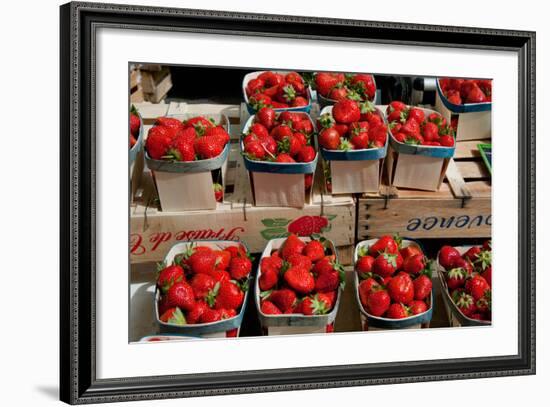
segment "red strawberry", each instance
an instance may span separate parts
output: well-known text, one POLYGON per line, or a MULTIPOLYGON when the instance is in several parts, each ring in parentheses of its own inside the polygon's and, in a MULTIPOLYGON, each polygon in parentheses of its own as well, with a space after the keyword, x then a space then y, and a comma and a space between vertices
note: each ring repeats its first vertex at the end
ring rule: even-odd
POLYGON ((339 269, 333 268, 331 271, 319 274, 315 280, 315 291, 319 292, 319 293, 335 291, 344 280, 343 269, 339 269))
POLYGON ((179 282, 184 281, 185 278, 183 269, 178 265, 173 265, 163 268, 160 272, 157 279, 157 285, 163 294, 165 294, 173 284, 179 282))
POLYGON ((242 305, 244 297, 244 293, 234 282, 230 281, 222 281, 217 283, 218 289, 214 288, 215 301, 214 302, 214 308, 219 309, 237 309, 242 305))
POLYGON ((321 274, 330 272, 334 267, 335 265, 334 258, 331 256, 324 256, 324 257, 315 263, 312 270, 315 275, 319 275, 321 274))
POLYGON ((309 119, 305 119, 298 122, 294 122, 293 124, 293 128, 295 132, 300 132, 304 134, 309 135, 314 132, 313 125, 309 119))
POLYGON ((267 154, 265 149, 259 141, 252 141, 245 144, 245 153, 248 158, 252 160, 263 160, 266 156, 267 154))
POLYGON ((249 258, 245 257, 239 257, 231 259, 229 267, 229 271, 232 278, 236 280, 240 280, 246 278, 250 273, 252 267, 252 263, 249 258))
POLYGON ((292 289, 301 294, 308 294, 314 289, 315 285, 315 281, 313 275, 307 269, 299 267, 290 267, 284 274, 284 280, 292 289))
POLYGON ((452 266, 454 268, 461 268, 466 272, 466 276, 472 275, 473 271, 473 267, 471 262, 461 257, 459 257, 454 259, 452 266))
POLYGON ((408 119, 412 119, 417 121, 418 124, 421 124, 425 119, 425 115, 423 111, 421 109, 412 107, 414 108, 412 108, 410 109, 408 115, 408 119))
POLYGON ((237 313, 235 309, 221 309, 221 319, 223 320, 232 318, 236 316, 237 314, 237 313))
POLYGON ((281 141, 286 137, 290 137, 293 135, 293 131, 291 127, 287 125, 284 124, 273 127, 269 135, 277 141, 281 141))
POLYGON ((349 124, 360 120, 361 113, 357 102, 347 99, 345 99, 336 103, 333 107, 332 114, 337 123, 349 124))
POLYGON ((319 144, 324 148, 330 150, 337 150, 340 144, 341 140, 339 132, 333 127, 323 130, 319 135, 319 144))
POLYGON ((392 304, 391 304, 386 313, 386 317, 388 318, 395 319, 401 319, 406 318, 409 316, 409 312, 407 308, 402 304, 398 303, 394 303, 392 304))
POLYGON ((208 295, 209 291, 213 289, 216 283, 215 279, 209 275, 202 273, 198 273, 200 274, 195 274, 191 280, 190 284, 194 292, 195 300, 204 300, 207 295, 208 295))
POLYGON ((483 272, 482 271, 481 275, 486 281, 491 288, 492 272, 492 266, 487 266, 483 272))
POLYGON ((464 292, 459 292, 455 291, 452 297, 453 301, 462 313, 467 317, 468 317, 476 311, 475 301, 472 296, 464 292))
POLYGON ((315 296, 305 297, 302 301, 301 306, 301 310, 304 315, 322 315, 327 314, 330 310, 330 304, 327 303, 326 299, 317 295, 313 295, 315 296))
POLYGON ((278 315, 282 314, 281 310, 274 304, 267 300, 265 300, 261 302, 261 308, 260 306, 261 311, 263 314, 272 315, 278 315))
POLYGON ((354 149, 364 149, 369 148, 369 137, 368 132, 360 132, 360 133, 352 135, 350 139, 351 144, 353 145, 354 149))
POLYGON ((454 138, 450 135, 442 135, 439 140, 441 146, 450 147, 454 146, 454 138))
POLYGON ((368 253, 372 256, 376 256, 380 253, 385 252, 392 254, 398 253, 399 249, 397 242, 390 236, 386 235, 379 238, 374 244, 369 247, 368 253))
POLYGON ((273 105, 273 101, 272 101, 271 97, 261 93, 257 93, 255 94, 249 98, 249 103, 252 107, 255 110, 259 110, 263 108, 264 107, 268 107, 273 105))
POLYGON ((303 254, 311 259, 312 262, 316 262, 323 258, 325 250, 323 243, 317 240, 312 240, 306 244, 303 251, 303 254))
POLYGON ((355 269, 357 273, 358 273, 360 277, 363 277, 367 275, 372 272, 374 263, 375 262, 375 258, 369 255, 365 255, 365 256, 360 257, 357 261, 355 265, 355 269))
POLYGON ((397 268, 397 254, 382 253, 376 258, 373 264, 373 272, 383 277, 391 276, 395 272, 397 268))
POLYGON ((400 273, 392 278, 387 286, 388 292, 390 296, 393 301, 401 303, 408 304, 414 299, 414 286, 413 282, 408 274, 404 273, 400 273))
POLYGON ((419 300, 415 300, 411 302, 409 306, 409 310, 412 315, 418 315, 423 313, 427 311, 428 310, 428 306, 427 305, 424 301, 419 300))
POLYGON ((199 134, 203 134, 205 130, 211 127, 215 126, 213 122, 209 120, 202 116, 199 116, 188 119, 184 124, 184 127, 193 127, 199 134))
POLYGON ((433 123, 429 122, 425 122, 423 126, 422 127, 422 134, 425 140, 428 141, 435 141, 439 139, 439 129, 437 125, 433 123))
POLYGON ((172 140, 170 148, 166 152, 164 158, 170 158, 177 161, 182 161, 187 162, 195 160, 195 152, 194 148, 193 143, 187 140, 185 134, 182 134, 182 136, 176 135, 172 140))
POLYGON ((145 146, 149 155, 152 159, 159 160, 164 156, 165 156, 172 143, 173 135, 169 128, 164 126, 154 126, 149 130, 148 135, 145 146))
POLYGON ((186 321, 185 317, 179 308, 175 307, 169 309, 160 316, 159 319, 163 322, 170 324, 181 326, 186 325, 186 321))
MULTIPOLYGON (((303 146, 300 140, 293 134, 289 136, 286 136, 278 142, 278 147, 280 152, 287 153, 293 157, 295 157, 303 146)), ((297 133, 300 134, 302 133, 297 133)))
POLYGON ((216 257, 215 267, 218 269, 222 270, 226 270, 229 266, 232 257, 231 253, 227 250, 214 250, 213 252, 216 257))
POLYGON ((291 233, 287 238, 283 244, 280 251, 281 253, 281 257, 286 260, 293 254, 302 254, 303 250, 305 247, 306 243, 299 239, 298 236, 293 233, 291 233))
POLYGON ((307 215, 298 218, 291 222, 288 227, 288 231, 299 236, 309 236, 316 233, 322 233, 323 229, 327 227, 329 222, 327 218, 323 216, 307 216, 307 215))
POLYGON ((295 97, 291 104, 292 107, 298 107, 307 106, 309 103, 307 99, 301 96, 296 96, 298 97, 295 97))
POLYGON ((299 267, 304 268, 308 270, 310 270, 312 266, 312 262, 310 258, 307 256, 299 254, 292 254, 286 259, 290 266, 291 267, 299 267))
POLYGON ((463 268, 453 268, 446 273, 446 280, 449 290, 453 290, 461 287, 465 284, 466 272, 463 268))
POLYGON ((414 300, 423 300, 430 296, 432 289, 432 283, 431 279, 427 276, 423 274, 419 276, 413 281, 414 291, 414 300))
POLYGON ((483 91, 476 84, 470 88, 466 96, 466 98, 465 102, 468 103, 483 103, 487 101, 486 97, 483 91))
POLYGON ((264 126, 269 130, 274 126, 276 118, 276 111, 271 108, 267 107, 263 107, 258 111, 256 115, 256 119, 264 126))
POLYGON ((347 89, 343 86, 339 87, 334 87, 329 93, 328 98, 338 101, 346 99, 348 95, 348 93, 347 89))
POLYGON ((195 301, 194 293, 192 287, 186 282, 183 281, 173 284, 166 294, 167 304, 170 307, 178 307, 183 310, 191 310, 194 305, 195 301))
POLYGON ((292 156, 286 153, 282 153, 278 155, 275 161, 275 162, 280 163, 292 163, 296 162, 292 157, 292 156))
POLYGON ((388 114, 396 110, 398 111, 402 111, 406 109, 407 107, 407 105, 400 101, 392 101, 388 106, 386 111, 388 114))
POLYGON ((130 119, 129 123, 130 127, 130 133, 135 136, 137 136, 141 125, 139 117, 135 114, 131 113, 130 115, 130 119))
POLYGON ((318 92, 323 96, 327 97, 332 88, 333 88, 340 83, 344 83, 343 82, 345 78, 343 75, 339 75, 334 73, 325 72, 321 72, 316 74, 315 79, 315 85, 318 92))
POLYGON ((249 133, 255 134, 259 139, 263 139, 269 137, 269 131, 266 126, 260 123, 253 123, 249 129, 249 133))
POLYGON ((471 294, 475 301, 476 301, 483 297, 486 291, 490 290, 490 287, 486 280, 480 275, 473 275, 472 277, 466 280, 465 287, 466 291, 471 294))
POLYGON ((375 289, 368 296, 366 302, 366 309, 368 313, 374 316, 381 316, 389 309, 391 301, 388 291, 381 289, 375 289))
POLYGON ((311 146, 307 145, 306 146, 302 146, 298 152, 296 158, 298 162, 310 162, 314 160, 316 155, 315 149, 311 146))
POLYGON ((201 318, 201 322, 204 323, 210 323, 220 321, 222 318, 222 311, 218 309, 214 309, 207 307, 206 308, 202 314, 201 318))
POLYGON ((218 183, 214 183, 213 186, 214 194, 216 202, 223 202, 223 187, 222 185, 218 183))
POLYGON ((295 305, 297 300, 296 292, 286 288, 278 290, 274 290, 268 297, 269 301, 276 305, 283 313, 290 313, 295 305))
POLYGON ((202 322, 201 320, 204 313, 208 308, 207 304, 203 301, 196 301, 193 307, 187 312, 186 317, 188 323, 190 324, 194 324, 202 322))
POLYGON ((422 254, 417 254, 412 256, 407 257, 403 262, 403 270, 408 273, 415 274, 419 274, 425 268, 426 264, 426 257, 422 254))
POLYGON ((413 244, 410 245, 401 249, 400 252, 404 260, 411 256, 419 254, 423 254, 421 249, 417 246, 413 244))
POLYGON ((208 273, 208 275, 212 277, 216 282, 227 281, 229 281, 231 278, 230 274, 226 270, 216 269, 208 273))
POLYGON ((443 246, 439 252, 439 264, 446 269, 452 268, 454 263, 455 259, 460 258, 460 253, 454 247, 448 246, 443 246))
POLYGON ((209 136, 204 136, 195 140, 194 145, 194 149, 198 156, 202 159, 209 159, 217 156, 223 152, 224 146, 217 137, 209 136))
POLYGON ((263 79, 257 78, 253 78, 247 83, 246 87, 246 91, 248 96, 257 92, 260 92, 265 85, 265 81, 263 79))
POLYGON ((264 271, 263 268, 259 279, 259 286, 262 291, 270 290, 271 289, 277 285, 278 281, 278 272, 274 269, 269 269, 268 267, 268 269, 264 271))
POLYGON ((370 294, 376 290, 382 289, 381 285, 373 278, 369 277, 361 282, 358 287, 359 294, 360 300, 364 307, 367 307, 367 300, 370 294))
POLYGON ((183 123, 179 120, 175 118, 169 117, 158 117, 153 125, 158 126, 163 126, 175 129, 175 130, 179 130, 184 128, 184 127, 183 123))
POLYGON ((278 273, 281 269, 283 262, 281 258, 277 255, 277 251, 269 257, 265 257, 261 259, 260 264, 260 268, 262 272, 272 269, 278 273))
POLYGON ((473 246, 464 253, 462 257, 469 260, 473 263, 477 260, 479 255, 481 252, 481 247, 477 246, 473 246))
POLYGON ((373 76, 369 74, 355 74, 351 80, 351 84, 356 86, 356 88, 360 89, 360 93, 364 93, 368 99, 373 100, 375 96, 376 91, 376 87, 373 76))
POLYGON ((208 274, 214 270, 216 263, 217 257, 215 253, 211 250, 196 250, 199 248, 196 248, 192 255, 188 258, 187 263, 193 273, 204 273, 208 274))

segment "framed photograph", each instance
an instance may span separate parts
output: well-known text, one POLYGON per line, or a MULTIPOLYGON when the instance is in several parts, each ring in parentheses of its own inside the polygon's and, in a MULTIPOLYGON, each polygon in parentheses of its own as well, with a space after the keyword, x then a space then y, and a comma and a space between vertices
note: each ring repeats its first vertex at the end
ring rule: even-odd
POLYGON ((60 6, 61 150, 61 345, 61 400, 70 404, 93 403, 533 374, 535 369, 535 32, 349 20, 74 2, 60 6))

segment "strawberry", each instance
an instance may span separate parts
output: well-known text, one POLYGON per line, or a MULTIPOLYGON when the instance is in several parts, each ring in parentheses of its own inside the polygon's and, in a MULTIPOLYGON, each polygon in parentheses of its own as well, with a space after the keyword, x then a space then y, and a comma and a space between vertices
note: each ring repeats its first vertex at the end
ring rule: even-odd
POLYGON ((332 257, 330 256, 324 256, 324 257, 316 262, 313 267, 312 271, 315 275, 319 275, 321 274, 330 272, 334 267, 335 263, 332 257))
POLYGON ((191 280, 190 284, 193 290, 194 294, 196 300, 204 300, 207 295, 208 295, 209 291, 213 289, 216 283, 216 282, 212 276, 203 273, 199 273, 194 275, 191 280))
POLYGON ((417 254, 412 256, 407 257, 403 262, 403 270, 408 273, 414 274, 418 274, 423 271, 426 265, 426 257, 422 254, 417 254))
POLYGON ((356 89, 360 90, 360 93, 364 93, 368 99, 373 100, 375 96, 376 91, 376 87, 373 76, 368 74, 354 74, 350 82, 356 89))
POLYGON ((447 270, 453 267, 453 264, 456 258, 460 258, 460 253, 454 247, 448 246, 443 246, 440 250, 438 259, 441 266, 447 270))
POLYGON ((257 112, 255 117, 257 121, 267 128, 269 131, 274 126, 276 118, 276 111, 271 108, 267 107, 263 107, 257 112))
POLYGON ((312 134, 314 130, 313 125, 309 119, 306 119, 293 123, 293 128, 295 132, 299 132, 308 135, 312 134))
POLYGON ((282 314, 281 310, 274 304, 267 300, 261 301, 261 305, 260 309, 263 314, 272 315, 278 315, 282 314))
POLYGON ((414 300, 423 300, 427 298, 431 294, 432 288, 432 283, 431 279, 427 276, 423 274, 419 276, 413 281, 414 291, 414 300))
POLYGON ((485 279, 489 286, 490 287, 491 287, 492 273, 492 266, 487 266, 483 272, 482 271, 481 276, 485 279))
POLYGON ((268 268, 268 269, 264 271, 263 268, 259 279, 259 286, 262 291, 266 291, 271 289, 277 285, 278 281, 278 272, 274 269, 272 269, 268 268))
POLYGON ((139 117, 135 114, 131 113, 130 116, 129 124, 130 128, 130 134, 134 136, 138 135, 141 124, 139 117))
MULTIPOLYGON (((234 282, 230 281, 222 281, 217 283, 213 290, 214 302, 214 308, 219 310, 220 309, 237 309, 242 305, 244 297, 244 293, 234 282)), ((211 300, 208 301, 212 302, 211 300)))
POLYGON ((293 233, 291 233, 287 238, 283 244, 280 250, 282 258, 286 260, 293 254, 302 254, 305 247, 306 243, 299 239, 298 236, 293 233))
POLYGON ((415 120, 418 124, 420 124, 425 121, 425 116, 424 112, 420 109, 416 108, 411 108, 409 111, 408 116, 408 120, 413 119, 411 120, 415 120))
POLYGON ((313 181, 313 174, 304 174, 304 185, 306 192, 311 188, 313 181))
POLYGON ((217 137, 206 135, 195 140, 194 144, 194 148, 197 155, 202 159, 209 159, 217 156, 223 152, 224 146, 217 137))
POLYGON ((413 300, 409 305, 409 310, 412 315, 418 315, 423 313, 427 311, 428 310, 428 306, 427 305, 424 301, 418 300, 413 300))
POLYGON ((173 284, 167 292, 166 296, 167 302, 168 307, 178 307, 183 310, 191 310, 194 305, 195 301, 194 293, 192 287, 186 282, 182 281, 173 284))
POLYGON ((281 141, 286 137, 290 137, 293 135, 293 131, 291 127, 285 124, 280 124, 282 125, 275 125, 270 132, 270 136, 276 140, 277 141, 281 141))
POLYGON ((487 101, 484 92, 479 88, 480 87, 476 84, 469 89, 465 99, 466 103, 483 103, 487 101))
POLYGON ((446 280, 449 290, 453 290, 464 286, 466 275, 466 271, 462 268, 454 268, 449 270, 446 274, 446 280))
POLYGON ((185 317, 181 311, 178 307, 174 307, 169 309, 160 316, 159 319, 163 322, 170 324, 181 326, 186 325, 186 321, 185 317))
POLYGON ((392 303, 385 314, 387 318, 396 319, 401 319, 409 317, 409 311, 403 304, 397 303, 392 303))
POLYGON ((237 313, 235 309, 221 309, 221 319, 223 320, 232 318, 236 316, 237 314, 237 313))
POLYGON ((229 266, 232 257, 230 252, 227 250, 214 250, 213 252, 216 257, 215 266, 218 269, 222 270, 226 270, 229 266))
POLYGON ((327 314, 330 310, 330 306, 327 302, 322 296, 320 299, 319 295, 310 296, 306 297, 302 300, 301 306, 301 310, 304 315, 322 315, 327 314))
POLYGON ((360 132, 360 133, 352 135, 350 139, 351 144, 352 144, 354 149, 364 149, 369 148, 369 137, 368 132, 360 132))
POLYGON ((262 142, 256 141, 252 141, 245 144, 245 154, 249 159, 254 160, 263 160, 266 156, 267 155, 266 150, 261 143, 262 142))
POLYGON ((196 301, 194 305, 186 314, 186 318, 188 323, 190 324, 194 324, 202 322, 202 316, 204 313, 208 308, 207 304, 203 301, 196 301))
POLYGON ((374 316, 381 316, 389 309, 391 301, 389 293, 385 289, 379 288, 380 289, 375 289, 367 296, 365 307, 368 313, 374 316))
POLYGON ((375 257, 379 254, 383 252, 394 254, 398 252, 399 248, 397 242, 390 236, 386 235, 379 238, 374 244, 369 247, 368 252, 370 255, 375 257))
POLYGON ((311 259, 312 262, 316 262, 320 260, 324 257, 325 249, 323 243, 317 240, 312 240, 306 244, 303 251, 303 254, 311 259))
POLYGON ((314 160, 316 155, 315 149, 311 146, 307 145, 301 147, 296 156, 297 161, 300 162, 310 162, 314 160))
POLYGON ((169 128, 164 126, 154 126, 149 130, 148 135, 145 146, 149 155, 152 159, 159 160, 163 158, 166 154, 172 143, 173 135, 169 128))
POLYGON ((201 317, 200 321, 203 323, 210 323, 220 321, 222 318, 222 311, 218 309, 214 309, 207 307, 206 308, 202 314, 201 317))
POLYGON ((474 301, 473 297, 465 292, 459 292, 455 291, 452 297, 453 301, 461 312, 467 317, 468 317, 476 311, 475 301, 474 301))
POLYGON ((388 106, 386 111, 388 114, 394 111, 402 111, 406 109, 407 107, 407 105, 400 101, 392 101, 388 106))
POLYGON ((327 218, 323 216, 309 216, 305 215, 307 216, 302 216, 292 221, 288 226, 288 232, 295 234, 299 236, 309 236, 313 234, 320 233, 327 227, 329 223, 327 218))
POLYGON ((188 258, 187 263, 193 273, 204 273, 208 274, 213 271, 216 265, 217 255, 211 250, 196 250, 199 248, 196 248, 192 255, 188 258))
POLYGON ((184 127, 183 123, 179 120, 175 118, 167 117, 158 117, 153 125, 158 126, 163 126, 171 128, 177 130, 183 129, 184 127))
POLYGON ((265 257, 261 259, 260 264, 260 268, 262 272, 267 271, 271 269, 279 273, 283 264, 283 262, 281 258, 277 255, 277 251, 269 257, 265 257))
POLYGON ((449 147, 453 147, 454 145, 454 138, 450 135, 442 135, 439 140, 441 146, 449 147))
POLYGON ((252 94, 259 92, 263 89, 265 85, 265 81, 263 79, 257 78, 253 78, 247 83, 246 88, 247 95, 249 96, 252 94))
POLYGON ((471 294, 475 302, 481 298, 485 295, 486 291, 490 291, 490 287, 486 280, 480 275, 473 275, 472 277, 466 280, 465 284, 465 288, 468 293, 471 294))
POLYGON ((184 272, 182 268, 178 265, 173 265, 163 268, 159 273, 157 280, 157 285, 163 294, 166 294, 167 292, 174 283, 180 282, 185 280, 184 272))
POLYGON ((422 127, 422 134, 425 140, 428 141, 435 141, 440 138, 439 137, 439 129, 437 125, 431 122, 425 122, 423 126, 422 127))
POLYGON ((397 268, 397 254, 382 253, 376 258, 373 264, 373 272, 383 277, 391 276, 395 272, 397 268))
POLYGON ((335 268, 327 272, 318 275, 315 281, 315 291, 320 293, 333 291, 337 290, 340 285, 345 281, 345 277, 343 269, 342 270, 341 265, 339 269, 335 268))
POLYGON ((209 272, 208 271, 208 275, 212 277, 216 282, 227 281, 229 281, 231 278, 230 274, 226 270, 216 269, 209 272))
POLYGON ((354 122, 359 121, 361 114, 358 103, 349 99, 345 99, 336 103, 333 107, 332 114, 336 122, 345 124, 349 124, 354 122))
POLYGON ((364 307, 367 308, 367 301, 368 297, 371 293, 375 291, 383 288, 374 278, 370 277, 360 282, 358 288, 360 300, 364 307))
POLYGON ((269 137, 269 132, 268 130, 263 124, 259 123, 253 123, 249 129, 249 134, 253 134, 257 136, 259 139, 263 139, 269 137))
POLYGON ((373 271, 373 267, 375 260, 375 258, 369 255, 366 255, 361 257, 356 261, 355 268, 356 271, 360 277, 364 277, 368 275, 373 271))
POLYGON ((338 150, 341 140, 339 132, 333 127, 323 130, 319 135, 319 144, 324 148, 330 150, 338 150))
POLYGON ((387 286, 388 292, 390 296, 393 301, 401 303, 408 304, 413 300, 415 295, 413 282, 407 273, 400 273, 392 278, 387 286))
POLYGON ((172 159, 178 161, 182 161, 187 162, 195 160, 195 152, 193 144, 186 139, 184 134, 181 138, 178 134, 172 140, 170 147, 166 152, 163 158, 167 158, 172 159))
POLYGON ((239 257, 235 258, 232 258, 230 262, 229 269, 230 274, 232 278, 236 280, 240 280, 246 278, 250 273, 252 267, 252 263, 249 258, 245 257, 239 257))
POLYGON ((265 85, 269 87, 281 85, 284 81, 284 76, 278 73, 270 71, 266 71, 261 73, 258 77, 258 78, 263 80, 265 81, 265 85))
POLYGON ((297 292, 301 294, 307 294, 311 292, 315 287, 315 281, 313 275, 307 269, 300 267, 290 267, 284 274, 284 279, 288 286, 297 292))
POLYGON ((318 92, 323 96, 327 97, 332 88, 333 88, 344 81, 344 76, 333 73, 325 72, 320 72, 315 75, 315 86, 318 92))
POLYGON ((282 288, 284 289, 276 290, 272 291, 270 295, 266 298, 274 304, 284 313, 291 313, 291 312, 297 301, 297 297, 295 292, 286 288, 282 288))
POLYGON ((275 161, 275 162, 280 163, 293 163, 297 162, 292 158, 292 156, 286 153, 282 153, 278 155, 275 161))
POLYGON ((215 126, 213 122, 202 116, 197 116, 187 120, 184 124, 184 127, 190 127, 194 128, 197 132, 202 134, 205 130, 211 127, 215 126))
POLYGON ((481 247, 477 246, 473 246, 465 252, 462 256, 464 258, 469 260, 473 263, 477 260, 479 255, 481 252, 481 247))
POLYGON ((308 270, 310 270, 312 266, 312 262, 310 258, 307 256, 299 254, 292 254, 286 259, 289 264, 290 267, 299 267, 304 268, 308 270))
POLYGON ((291 102, 291 106, 294 107, 298 107, 307 106, 309 103, 307 99, 301 96, 298 96, 294 98, 295 99, 291 102))
POLYGON ((473 272, 473 266, 471 262, 461 257, 460 257, 453 259, 452 267, 455 268, 461 268, 465 271, 466 275, 466 276, 470 276, 473 272))
POLYGON ((286 136, 278 142, 278 147, 280 152, 284 153, 288 153, 290 156, 295 157, 298 153, 302 147, 302 144, 299 139, 293 135, 286 136))
POLYGON ((333 100, 338 101, 346 99, 348 96, 348 92, 346 88, 343 85, 339 87, 335 87, 329 92, 328 97, 329 98, 333 100))

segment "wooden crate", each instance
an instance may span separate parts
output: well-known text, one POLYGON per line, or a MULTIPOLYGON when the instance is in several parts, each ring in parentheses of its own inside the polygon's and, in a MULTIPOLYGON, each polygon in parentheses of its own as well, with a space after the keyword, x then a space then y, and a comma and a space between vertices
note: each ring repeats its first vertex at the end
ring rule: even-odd
POLYGON ((364 194, 358 199, 357 234, 359 240, 389 234, 398 233, 402 236, 416 238, 491 237, 491 180, 490 175, 481 158, 477 149, 478 141, 464 141, 457 144, 454 158, 449 162, 445 181, 438 192, 420 191, 388 187, 386 181, 377 194, 364 194))
POLYGON ((351 252, 354 244, 355 224, 355 205, 353 196, 345 195, 334 197, 321 192, 322 177, 318 177, 313 189, 312 202, 300 209, 283 207, 254 207, 250 184, 238 146, 242 121, 241 111, 247 108, 243 105, 189 105, 185 103, 155 104, 143 103, 136 105, 143 118, 146 133, 158 116, 177 114, 222 113, 229 117, 231 125, 231 148, 228 160, 225 180, 224 203, 218 203, 215 211, 210 210, 177 212, 162 212, 158 207, 156 192, 150 173, 146 168, 142 177, 142 184, 138 189, 131 208, 130 229, 130 259, 132 263, 138 263, 162 260, 169 248, 176 242, 195 239, 223 239, 244 241, 252 252, 261 252, 268 240, 285 235, 299 224, 303 224, 305 232, 313 217, 324 217, 328 223, 324 235, 335 242, 342 262, 348 265, 351 261, 351 252))
POLYGON ((140 83, 140 75, 139 71, 134 69, 130 73, 130 103, 140 103, 144 101, 144 95, 143 90, 140 83))

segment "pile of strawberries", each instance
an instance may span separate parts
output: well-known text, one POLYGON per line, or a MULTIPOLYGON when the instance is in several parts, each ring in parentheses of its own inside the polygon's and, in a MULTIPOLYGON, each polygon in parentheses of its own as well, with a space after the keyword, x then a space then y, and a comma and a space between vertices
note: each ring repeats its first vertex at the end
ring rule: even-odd
POLYGON ((329 313, 333 308, 337 298, 339 288, 343 287, 345 277, 343 268, 336 260, 335 253, 330 252, 326 247, 323 240, 311 240, 307 243, 294 234, 290 234, 283 244, 279 249, 272 252, 270 256, 261 258, 259 280, 261 313, 271 315, 292 314, 315 315, 321 315, 329 313))
POLYGON ((480 103, 491 102, 492 98, 492 80, 486 79, 471 79, 449 78, 439 78, 439 85, 444 95, 451 104, 460 105, 466 103, 480 103))
POLYGON ((359 297, 363 307, 370 316, 400 319, 426 312, 430 308, 426 302, 431 295, 432 285, 430 268, 426 258, 421 249, 414 244, 400 248, 400 239, 389 236, 383 236, 369 247, 363 246, 360 250, 355 266, 360 282, 358 288, 359 297))
POLYGON ((158 303, 159 319, 167 324, 182 325, 214 322, 235 317, 240 311, 248 285, 248 278, 252 267, 252 263, 246 250, 240 245, 217 249, 213 249, 207 246, 196 246, 192 245, 184 252, 175 257, 173 264, 161 266, 157 279, 157 288, 160 292, 160 299, 158 303))
POLYGON ((373 103, 368 101, 361 103, 348 99, 344 99, 337 102, 332 108, 332 113, 324 113, 319 119, 319 123, 322 129, 319 134, 319 143, 322 148, 329 150, 357 150, 373 148, 381 148, 385 146, 387 138, 387 127, 384 120, 375 108, 373 103))
POLYGON ((355 74, 351 74, 324 72, 316 73, 314 80, 316 89, 319 94, 326 98, 336 101, 347 99, 358 101, 374 100, 376 89, 373 75, 363 73, 355 74))
POLYGON ((263 72, 255 78, 248 81, 245 87, 245 90, 248 97, 248 102, 256 111, 264 107, 270 107, 278 109, 307 106, 309 103, 307 92, 307 87, 301 75, 296 72, 291 72, 284 74, 270 71, 263 72))
POLYGON ((129 125, 130 129, 129 140, 129 148, 132 148, 137 142, 137 140, 139 136, 140 127, 141 125, 139 117, 137 114, 137 111, 133 105, 132 108, 130 112, 130 118, 129 125))
POLYGON ((402 102, 398 101, 393 101, 388 106, 386 110, 387 119, 392 136, 398 142, 412 145, 435 146, 439 146, 450 147, 454 146, 454 130, 447 122, 445 118, 438 113, 434 112, 426 116, 423 110, 415 107, 408 106, 402 102))
POLYGON ((492 274, 491 253, 491 242, 487 241, 481 246, 473 246, 461 255, 459 251, 455 248, 450 246, 444 246, 440 249, 438 259, 440 264, 445 270, 444 274, 449 294, 452 300, 463 315, 471 319, 487 321, 491 321, 491 278, 492 274))
POLYGON ((221 125, 217 125, 214 121, 198 115, 183 122, 175 118, 167 117, 161 117, 157 119, 153 127, 149 130, 146 145, 147 152, 152 159, 188 162, 198 160, 214 158, 221 154, 230 139, 229 135, 221 125))

